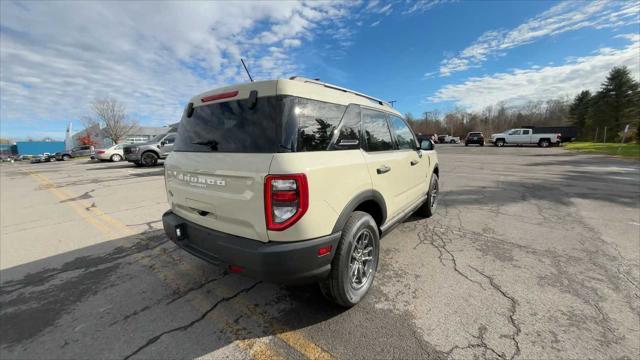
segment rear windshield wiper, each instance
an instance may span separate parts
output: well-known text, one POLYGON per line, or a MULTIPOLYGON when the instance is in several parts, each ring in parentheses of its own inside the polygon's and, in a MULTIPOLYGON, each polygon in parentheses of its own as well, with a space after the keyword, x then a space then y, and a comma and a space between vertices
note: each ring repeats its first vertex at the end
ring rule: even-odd
POLYGON ((218 149, 218 143, 216 140, 212 139, 211 140, 201 141, 196 141, 191 143, 197 145, 202 145, 207 146, 213 151, 217 151, 218 149))

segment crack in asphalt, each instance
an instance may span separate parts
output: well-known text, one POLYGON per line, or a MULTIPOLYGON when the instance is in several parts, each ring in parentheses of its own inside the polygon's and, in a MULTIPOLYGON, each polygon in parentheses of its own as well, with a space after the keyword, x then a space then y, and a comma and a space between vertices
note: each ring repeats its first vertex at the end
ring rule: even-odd
POLYGON ((485 360, 487 356, 487 352, 491 352, 497 357, 501 359, 505 359, 505 355, 499 353, 491 347, 486 343, 484 338, 488 329, 485 325, 481 325, 478 329, 478 335, 469 334, 470 336, 479 341, 479 343, 475 343, 464 346, 460 346, 456 345, 451 348, 444 353, 449 359, 455 350, 456 351, 472 349, 482 349, 485 360))
MULTIPOLYGON (((515 351, 509 359, 512 360, 521 353, 520 345, 517 339, 521 332, 521 329, 515 320, 515 316, 517 309, 517 302, 515 298, 502 289, 500 285, 496 283, 492 276, 487 275, 481 271, 471 265, 468 266, 488 280, 490 285, 505 298, 509 300, 510 304, 511 304, 510 309, 509 319, 512 326, 515 330, 510 337, 513 342, 515 347, 515 351)), ((506 355, 504 357, 506 360, 506 355)))
POLYGON ((166 303, 166 305, 169 305, 176 301, 181 299, 193 292, 201 289, 205 286, 223 278, 229 273, 225 271, 220 277, 213 278, 199 284, 199 285, 192 287, 176 297, 173 298, 166 303))
POLYGON ((444 261, 447 260, 451 262, 453 266, 453 270, 462 277, 471 282, 479 286, 484 290, 484 288, 481 283, 468 277, 468 276, 459 270, 455 256, 447 247, 444 237, 436 231, 436 227, 427 226, 427 230, 419 232, 418 235, 419 242, 414 247, 414 249, 423 244, 431 244, 438 252, 438 261, 446 268, 444 261), (431 235, 431 239, 428 238, 427 231, 431 235), (443 257, 448 254, 448 259, 443 257))
POLYGON ((231 295, 227 297, 223 297, 213 304, 197 318, 186 324, 181 326, 176 327, 162 332, 146 341, 143 345, 139 347, 128 355, 124 357, 124 360, 129 359, 155 343, 161 338, 165 335, 175 332, 179 331, 183 331, 188 329, 194 325, 205 319, 207 315, 217 308, 217 306, 225 302, 231 301, 240 295, 248 292, 254 289, 258 285, 263 281, 258 281, 248 287, 243 288, 231 295))

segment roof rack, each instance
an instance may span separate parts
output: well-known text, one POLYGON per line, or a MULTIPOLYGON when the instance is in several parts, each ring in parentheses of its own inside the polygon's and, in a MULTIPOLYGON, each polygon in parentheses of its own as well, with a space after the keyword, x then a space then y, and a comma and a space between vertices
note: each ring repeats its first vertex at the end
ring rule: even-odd
POLYGON ((293 76, 288 79, 290 80, 301 81, 301 82, 317 84, 328 88, 345 92, 351 93, 355 95, 360 96, 384 106, 385 105, 391 107, 389 103, 380 99, 369 96, 365 94, 335 85, 323 82, 318 79, 310 79, 305 77, 299 76, 293 76))

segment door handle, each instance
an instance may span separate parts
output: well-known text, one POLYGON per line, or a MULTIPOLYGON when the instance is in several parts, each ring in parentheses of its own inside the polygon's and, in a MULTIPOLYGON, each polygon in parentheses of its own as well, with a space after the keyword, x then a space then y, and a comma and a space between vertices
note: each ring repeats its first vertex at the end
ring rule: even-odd
POLYGON ((412 165, 410 166, 414 166, 418 164, 419 162, 419 160, 414 160, 416 159, 412 160, 411 160, 410 164, 412 165))
POLYGON ((387 165, 380 166, 382 167, 377 168, 377 174, 383 174, 389 172, 391 169, 391 167, 387 165))

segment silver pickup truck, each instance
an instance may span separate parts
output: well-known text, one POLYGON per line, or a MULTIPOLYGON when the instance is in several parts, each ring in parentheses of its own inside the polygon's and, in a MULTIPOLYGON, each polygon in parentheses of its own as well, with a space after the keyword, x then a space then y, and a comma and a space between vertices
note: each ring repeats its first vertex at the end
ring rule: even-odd
POLYGON ((511 129, 502 133, 492 134, 489 141, 496 146, 501 147, 505 145, 515 145, 536 144, 540 147, 548 147, 554 145, 559 145, 561 142, 561 133, 539 133, 534 134, 532 129, 526 128, 519 128, 517 129, 511 129))

